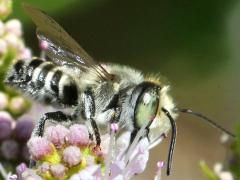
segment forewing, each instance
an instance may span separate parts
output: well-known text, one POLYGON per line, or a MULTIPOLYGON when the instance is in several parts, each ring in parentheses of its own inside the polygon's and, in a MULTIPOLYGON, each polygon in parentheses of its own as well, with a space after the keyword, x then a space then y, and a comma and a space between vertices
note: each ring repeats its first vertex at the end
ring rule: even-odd
POLYGON ((101 65, 94 61, 92 57, 68 34, 57 22, 42 11, 28 4, 24 3, 23 7, 26 12, 31 18, 37 27, 37 35, 40 41, 46 41, 48 44, 46 51, 47 56, 55 62, 60 65, 76 66, 85 71, 90 68, 94 70, 101 79, 106 80, 111 80, 111 75, 107 73, 107 72, 101 65))

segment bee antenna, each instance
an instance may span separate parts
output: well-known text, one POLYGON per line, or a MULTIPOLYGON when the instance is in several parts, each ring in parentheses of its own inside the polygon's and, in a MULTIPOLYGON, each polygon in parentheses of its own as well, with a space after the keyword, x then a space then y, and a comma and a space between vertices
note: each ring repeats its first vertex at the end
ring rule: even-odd
POLYGON ((212 126, 220 130, 225 133, 234 138, 236 137, 236 135, 229 131, 224 128, 212 120, 205 116, 200 113, 196 112, 194 112, 190 109, 189 109, 181 108, 183 109, 178 109, 176 110, 182 113, 190 114, 200 118, 212 126))
POLYGON ((167 170, 166 174, 169 176, 171 172, 172 159, 174 151, 176 140, 177 131, 176 124, 175 120, 174 120, 169 112, 169 111, 164 108, 162 108, 162 110, 168 118, 170 121, 172 132, 170 144, 169 149, 167 163, 167 170))

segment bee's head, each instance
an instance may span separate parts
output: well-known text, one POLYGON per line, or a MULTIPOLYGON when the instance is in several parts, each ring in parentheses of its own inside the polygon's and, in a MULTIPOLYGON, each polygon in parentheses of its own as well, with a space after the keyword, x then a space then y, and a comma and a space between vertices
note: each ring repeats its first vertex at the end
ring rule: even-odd
POLYGON ((132 93, 131 98, 131 104, 133 105, 134 109, 133 121, 134 129, 140 129, 146 122, 150 122, 149 123, 147 127, 148 131, 148 136, 150 143, 154 142, 157 139, 163 134, 165 134, 170 130, 171 126, 169 120, 166 116, 162 111, 162 107, 168 110, 173 118, 175 119, 177 115, 175 111, 174 110, 175 107, 171 97, 168 94, 168 86, 161 86, 158 84, 153 82, 147 81, 144 82, 136 86, 132 93))
POLYGON ((160 86, 160 83, 157 83, 149 81, 146 81, 136 86, 132 92, 131 99, 131 103, 134 107, 133 124, 134 131, 144 129, 146 129, 145 133, 149 140, 149 144, 150 144, 149 148, 151 148, 158 144, 169 130, 172 129, 172 135, 171 140, 168 157, 167 170, 167 175, 169 175, 171 170, 171 165, 173 152, 176 139, 176 125, 174 120, 177 116, 174 105, 171 98, 167 92, 169 87, 165 86, 160 86))
POLYGON ((131 103, 134 108, 133 122, 134 130, 138 130, 142 128, 146 128, 147 129, 146 133, 148 137, 150 145, 149 148, 151 148, 158 144, 169 130, 172 129, 172 133, 168 156, 167 165, 167 175, 170 175, 171 169, 172 158, 175 144, 176 140, 176 126, 175 119, 177 116, 177 112, 179 112, 191 114, 201 118, 201 119, 224 132, 232 137, 236 137, 234 134, 222 127, 207 117, 199 113, 194 112, 189 109, 182 109, 176 108, 171 98, 168 94, 168 86, 161 86, 157 83, 146 81, 136 86, 132 92, 131 99, 131 103))
POLYGON ((8 85, 12 85, 13 86, 17 84, 18 84, 23 81, 24 77, 24 61, 22 60, 18 60, 11 68, 7 74, 4 82, 8 85))

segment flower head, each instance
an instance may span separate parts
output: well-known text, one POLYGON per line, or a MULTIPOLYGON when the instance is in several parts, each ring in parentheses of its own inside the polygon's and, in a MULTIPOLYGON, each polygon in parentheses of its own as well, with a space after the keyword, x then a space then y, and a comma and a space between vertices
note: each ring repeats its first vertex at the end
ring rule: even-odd
POLYGON ((32 137, 28 143, 30 154, 37 163, 36 167, 27 171, 28 175, 35 171, 40 177, 48 179, 48 178, 67 179, 75 180, 80 179, 119 179, 129 179, 138 174, 142 173, 145 169, 148 161, 149 153, 149 143, 147 138, 137 135, 138 139, 135 144, 130 144, 131 132, 125 132, 116 136, 119 130, 118 124, 114 123, 109 126, 109 133, 101 135, 101 141, 102 139, 101 147, 96 146, 95 141, 89 138, 88 128, 84 125, 80 124, 75 124, 67 128, 61 125, 57 125, 56 127, 51 126, 47 128, 44 134, 44 137, 32 137))

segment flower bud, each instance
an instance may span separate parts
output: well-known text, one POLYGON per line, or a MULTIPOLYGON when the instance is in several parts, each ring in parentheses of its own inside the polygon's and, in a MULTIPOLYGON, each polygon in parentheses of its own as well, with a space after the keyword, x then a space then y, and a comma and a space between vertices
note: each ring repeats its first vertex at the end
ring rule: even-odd
POLYGON ((66 168, 63 164, 54 164, 56 165, 52 165, 50 166, 50 170, 53 176, 60 179, 60 178, 64 179, 66 168))
POLYGON ((22 178, 25 180, 44 180, 39 176, 38 176, 34 170, 30 169, 26 169, 22 174, 22 178))
POLYGON ((26 107, 26 104, 24 98, 20 96, 15 96, 17 97, 13 97, 10 101, 9 106, 10 110, 14 113, 19 113, 23 111, 26 107))
POLYGON ((58 126, 51 126, 46 129, 46 138, 54 144, 57 148, 62 146, 65 142, 65 138, 66 136, 69 132, 69 130, 65 127, 61 125, 56 125, 58 126))
POLYGON ((30 139, 28 143, 29 151, 32 156, 34 160, 39 160, 53 153, 53 148, 51 143, 44 138, 40 137, 34 137, 30 139))
POLYGON ((31 136, 32 132, 34 128, 34 122, 33 122, 34 120, 29 116, 23 116, 16 121, 15 134, 17 139, 23 141, 23 142, 28 140, 31 136))
POLYGON ((74 145, 85 146, 89 144, 89 134, 87 129, 86 126, 79 124, 75 124, 73 125, 69 128, 69 132, 70 131, 67 137, 68 140, 70 144, 74 145))
POLYGON ((12 11, 12 1, 10 0, 1 0, 0 3, 0 19, 5 19, 12 11))
POLYGON ((80 163, 82 156, 79 148, 75 146, 70 146, 66 148, 65 148, 63 152, 63 158, 64 162, 66 162, 70 167, 73 166, 74 166, 80 163))
POLYGON ((24 117, 20 119, 19 119, 16 124, 15 130, 15 134, 17 139, 22 141, 24 142, 28 140, 31 136, 32 130, 33 132, 34 125, 33 120, 29 117, 24 117))
POLYGON ((50 163, 46 162, 44 162, 38 167, 38 171, 43 174, 47 173, 50 169, 50 163))
POLYGON ((22 34, 22 28, 21 23, 20 21, 16 19, 12 19, 12 20, 7 21, 5 25, 5 29, 6 33, 10 33, 16 35, 14 36, 20 37, 22 34))
POLYGON ((6 140, 2 142, 1 147, 1 153, 4 158, 8 160, 16 160, 18 158, 19 152, 19 146, 17 142, 13 140, 6 140))
POLYGON ((13 121, 11 116, 8 112, 2 111, 0 111, 0 141, 8 138, 9 137, 10 137, 12 130, 12 123, 13 121))
POLYGON ((13 34, 6 34, 4 37, 4 39, 6 43, 8 46, 9 47, 14 48, 18 48, 19 46, 19 41, 20 41, 18 37, 13 34))
POLYGON ((43 51, 48 49, 48 42, 46 41, 40 41, 39 46, 42 51, 43 49, 43 51))

